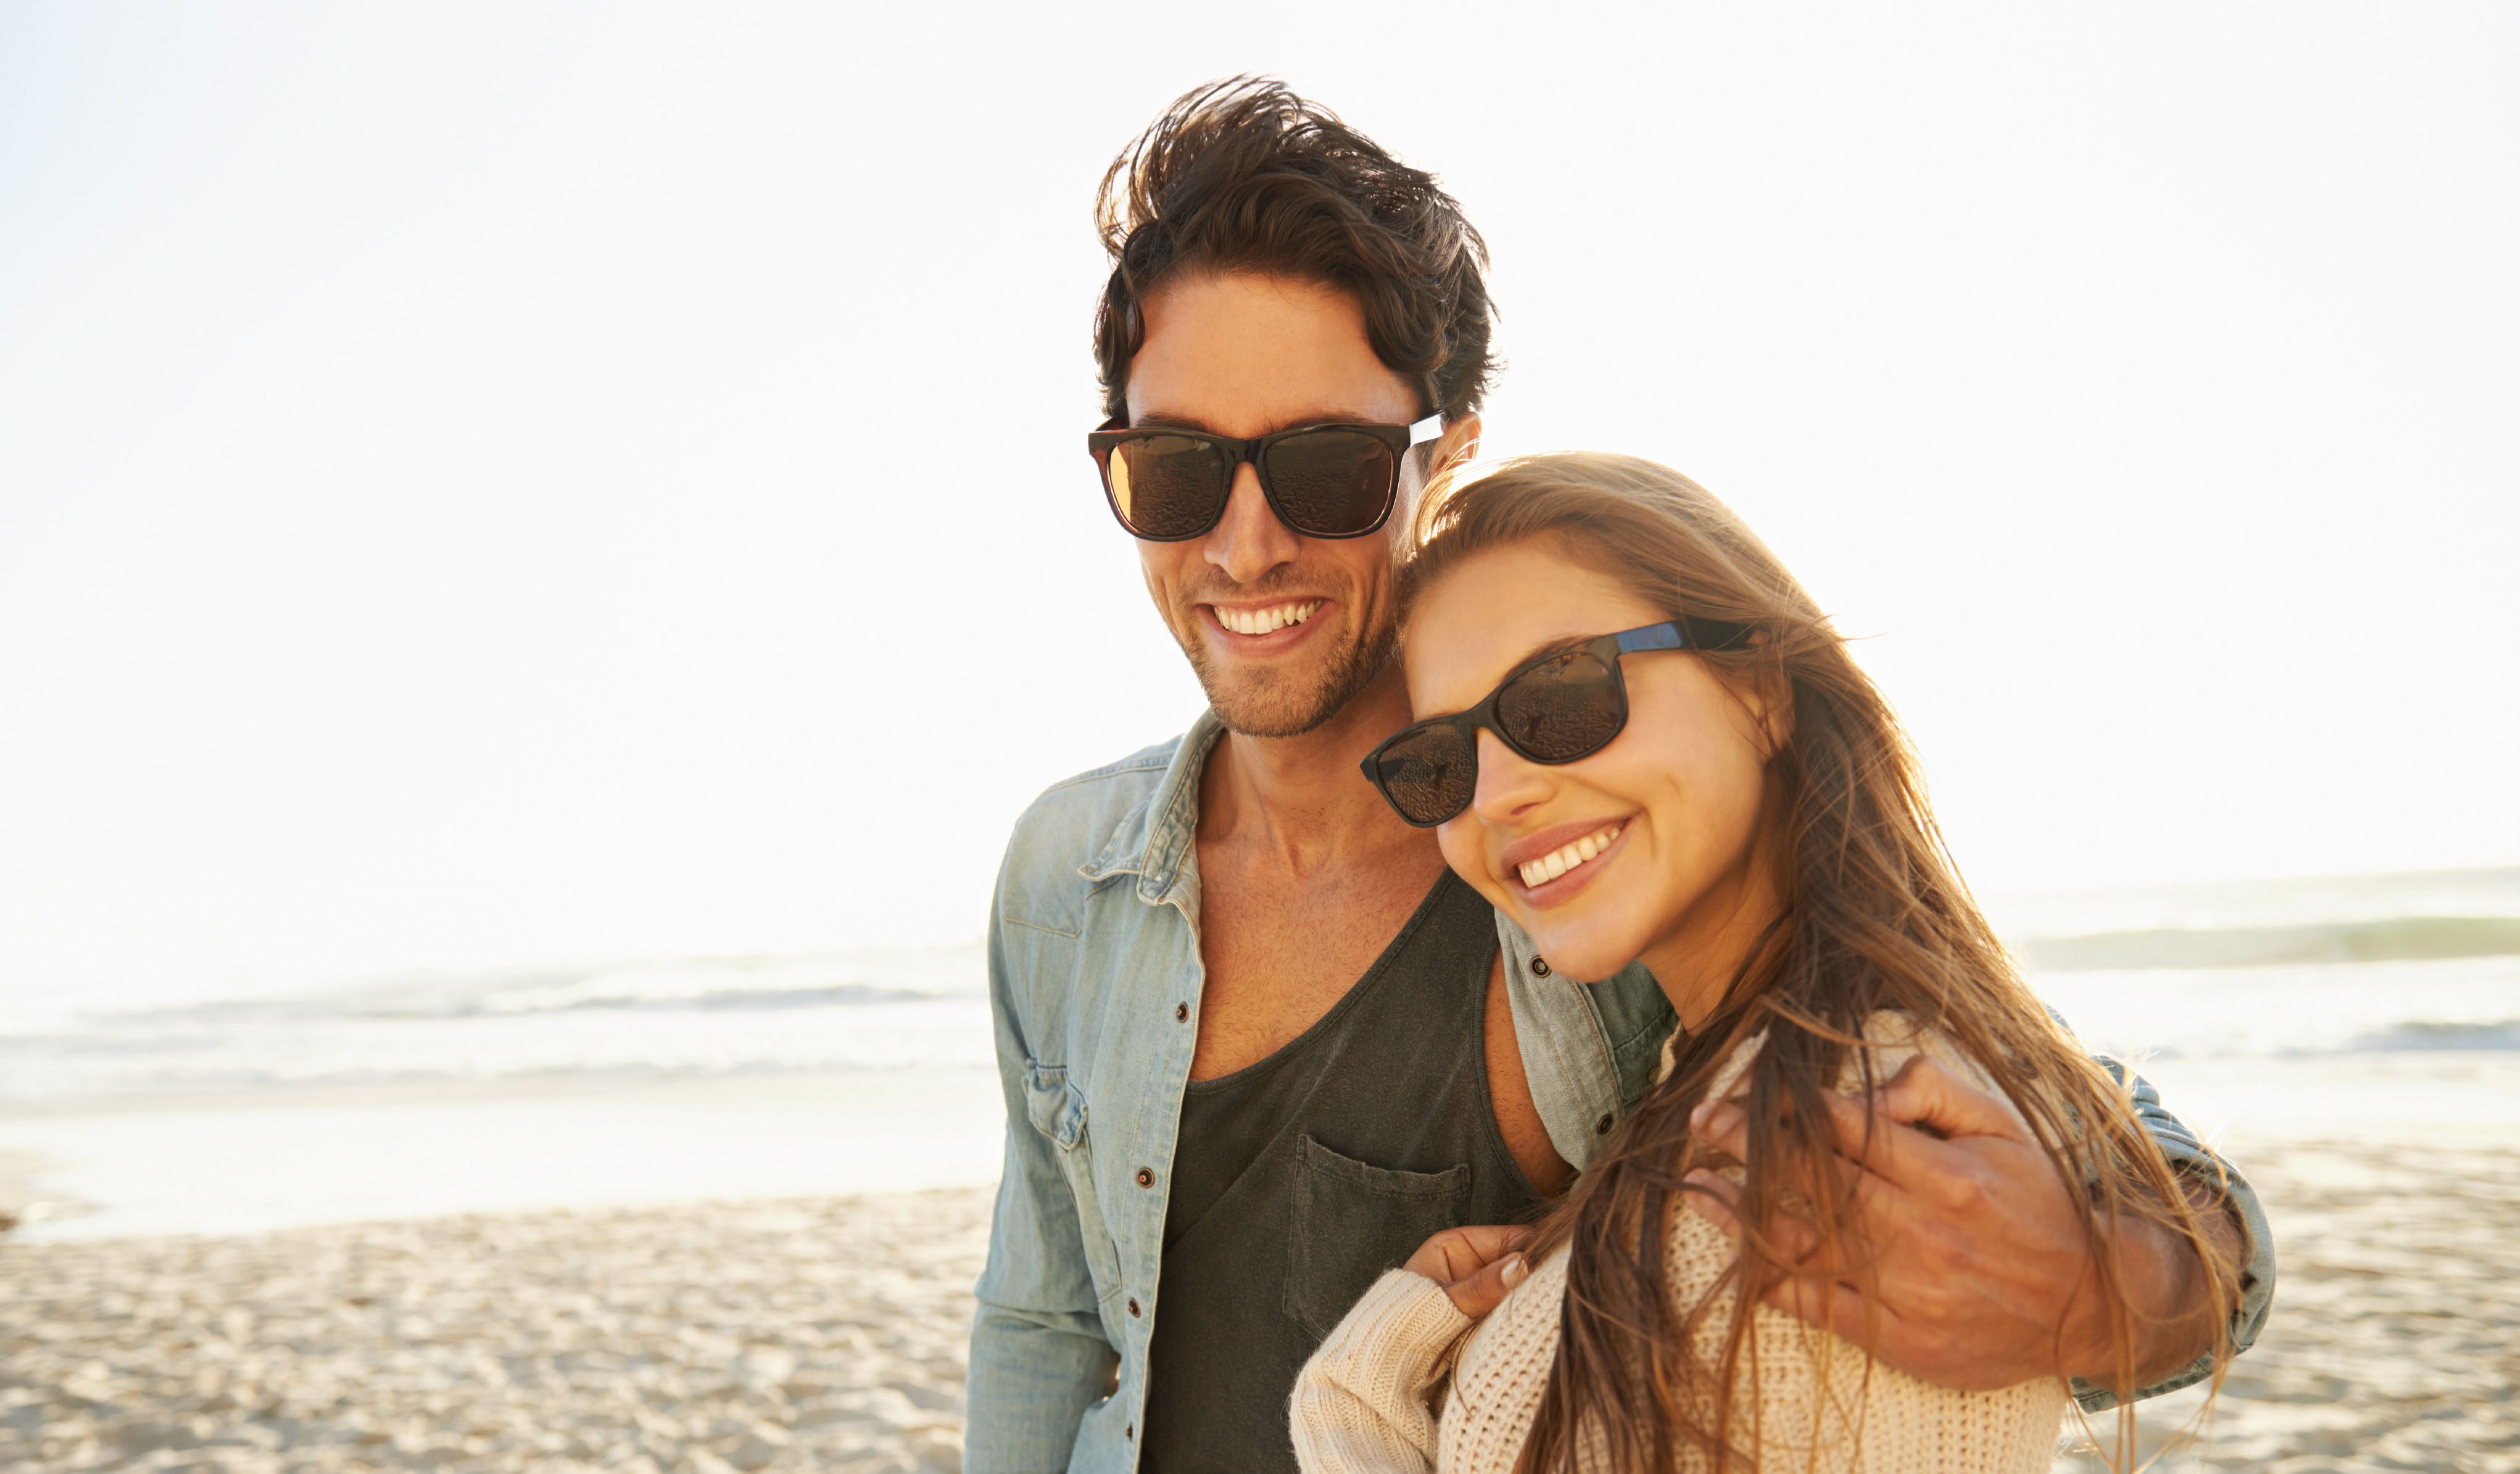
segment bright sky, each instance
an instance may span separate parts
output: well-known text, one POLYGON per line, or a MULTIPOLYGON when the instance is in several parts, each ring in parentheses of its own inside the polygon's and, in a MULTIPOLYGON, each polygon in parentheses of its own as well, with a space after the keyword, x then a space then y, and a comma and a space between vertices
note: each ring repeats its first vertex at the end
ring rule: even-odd
POLYGON ((1160 22, 1112 27, 1036 8, 14 5, 0 11, 0 987, 972 937, 1010 821, 1044 783, 1178 732, 1199 704, 1081 452, 1096 408, 1086 328, 1102 272, 1089 200, 1110 155, 1181 89, 1239 68, 1279 73, 1449 183, 1492 245, 1508 372, 1489 413, 1490 450, 1602 447, 1667 460, 1732 501, 1848 626, 1913 725, 1962 863, 1984 890, 2520 860, 2520 8, 2491 5, 1812 8, 1471 8, 1345 4, 1161 9, 1160 22))

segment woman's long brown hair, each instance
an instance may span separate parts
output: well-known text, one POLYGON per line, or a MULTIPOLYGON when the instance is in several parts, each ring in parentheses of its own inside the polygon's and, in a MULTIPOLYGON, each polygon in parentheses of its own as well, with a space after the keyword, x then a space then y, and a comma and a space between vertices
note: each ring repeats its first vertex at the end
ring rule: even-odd
MULTIPOLYGON (((1513 461, 1474 480, 1432 488, 1418 510, 1405 589, 1421 592, 1478 551, 1543 538, 1613 576, 1668 613, 1750 625, 1751 643, 1699 654, 1738 691, 1757 683, 1791 692, 1791 734, 1769 761, 1759 852, 1772 867, 1782 913, 1736 973, 1716 1011, 1676 1044, 1674 1070, 1645 1095, 1597 1162, 1544 1220, 1527 1253, 1532 1264, 1562 1247, 1569 1255, 1559 1349, 1519 1467, 1527 1474, 1596 1467, 1653 1474, 1757 1466, 1757 1357, 1744 1355, 1758 1294, 1791 1270, 1826 1269, 1875 1305, 1855 1228, 1855 1204, 1824 1166, 1832 1153, 1822 1097, 1851 1065, 1868 1091, 1874 1083, 1863 1031, 1876 1009, 1903 1013, 1989 1072, 2070 1184, 2092 1245, 2110 1243, 2100 1225, 2138 1219, 2164 1226, 2195 1250, 2215 1304, 2231 1305, 2234 1287, 2190 1200, 2134 1114, 2126 1086, 2087 1056, 2031 993, 1957 874, 1929 810, 1914 756, 1890 707, 1811 598, 1731 510, 1685 476, 1642 459, 1567 453, 1513 461), (1691 1135, 1688 1116, 1738 1045, 1767 1033, 1742 1082, 1748 1143, 1740 1221, 1758 1225, 1790 1206, 1820 1228, 1824 1247, 1795 1264, 1755 1232, 1712 1292, 1679 1305, 1667 1270, 1668 1234, 1688 1171, 1729 1164, 1691 1135), (1722 1355, 1710 1364, 1695 1348, 1720 1315, 1722 1355), (1732 1406, 1738 1390, 1753 1407, 1745 1420, 1732 1406)), ((2136 1318, 2115 1254, 2093 1249, 2114 1332, 2117 1386, 2133 1386, 2136 1318)), ((2121 1409, 2116 1446, 2133 1450, 2132 1409, 2121 1409)), ((2228 1358, 2228 1332, 2218 1335, 2217 1365, 2228 1358)))

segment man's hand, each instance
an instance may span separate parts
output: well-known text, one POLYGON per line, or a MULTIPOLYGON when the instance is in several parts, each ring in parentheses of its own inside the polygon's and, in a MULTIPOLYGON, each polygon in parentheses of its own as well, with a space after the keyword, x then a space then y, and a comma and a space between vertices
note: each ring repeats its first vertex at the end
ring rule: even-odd
POLYGON ((1402 1267, 1443 1285, 1459 1311, 1473 1319, 1484 1318, 1529 1272, 1518 1249, 1529 1238, 1530 1228, 1518 1226, 1469 1226, 1443 1230, 1430 1237, 1402 1267))
MULTIPOLYGON (((1824 1092, 1841 1190, 1854 1194, 1859 1247, 1839 1264, 1870 1262, 1877 1301, 1869 1318, 1849 1278, 1826 1271, 1786 1276, 1767 1294, 1768 1302, 1858 1343, 1894 1368, 1955 1390, 1994 1390, 2046 1374, 2082 1378, 2124 1394, 2096 1265, 2069 1187, 2052 1161, 1999 1098, 1960 1082, 1928 1057, 1918 1056, 1873 1094, 1869 1122, 1863 1099, 1824 1092)), ((2189 1362, 2206 1349, 2227 1307, 2203 1304, 2203 1275, 2185 1244, 2149 1223, 2122 1221, 2103 1228, 2123 1254, 2123 1274, 2133 1305, 2137 1387, 2189 1362)), ((1706 1140, 1739 1160, 1746 1153, 1746 1121, 1738 1103, 1701 1104, 1692 1122, 1706 1140)), ((1738 1186, 1703 1171, 1691 1174, 1693 1203, 1737 1233, 1738 1186)), ((1811 1259, 1820 1239, 1809 1222, 1789 1216, 1762 1226, 1768 1241, 1787 1264, 1811 1259)), ((2237 1244, 2217 1244, 2235 1265, 2237 1244)))

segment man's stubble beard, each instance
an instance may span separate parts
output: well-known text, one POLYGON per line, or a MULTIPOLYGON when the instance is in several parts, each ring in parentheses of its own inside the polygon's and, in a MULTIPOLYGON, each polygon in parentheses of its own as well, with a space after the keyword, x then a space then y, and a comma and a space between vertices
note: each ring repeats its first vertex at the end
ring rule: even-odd
POLYGON ((1248 737, 1299 737, 1328 723, 1387 667, 1397 648, 1396 620, 1387 620, 1365 632, 1312 671, 1282 675, 1270 672, 1229 687, 1213 667, 1204 641, 1195 633, 1176 636, 1216 714, 1228 731, 1248 737))

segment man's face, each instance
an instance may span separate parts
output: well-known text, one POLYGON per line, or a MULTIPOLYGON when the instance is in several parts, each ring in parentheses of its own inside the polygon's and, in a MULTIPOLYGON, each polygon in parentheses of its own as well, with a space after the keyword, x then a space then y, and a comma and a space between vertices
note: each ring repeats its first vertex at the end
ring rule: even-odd
MULTIPOLYGON (((1355 539, 1310 539, 1288 529, 1268 506, 1252 465, 1238 467, 1226 513, 1212 532, 1194 541, 1138 544, 1148 590, 1227 728, 1250 737, 1305 734, 1330 719, 1388 663, 1395 642, 1393 554, 1421 479, 1422 455, 1404 457, 1400 500, 1382 530, 1355 539)), ((1420 395, 1371 349, 1360 305, 1344 291, 1308 283, 1243 274, 1208 274, 1179 280, 1144 300, 1144 343, 1131 363, 1126 398, 1131 426, 1176 425, 1241 439, 1325 422, 1405 424, 1420 418, 1420 395)), ((1475 432, 1475 420, 1448 426, 1435 463, 1475 432)))

